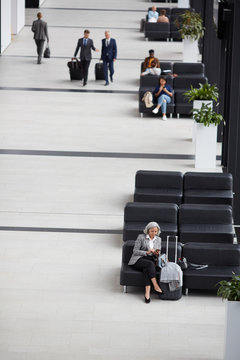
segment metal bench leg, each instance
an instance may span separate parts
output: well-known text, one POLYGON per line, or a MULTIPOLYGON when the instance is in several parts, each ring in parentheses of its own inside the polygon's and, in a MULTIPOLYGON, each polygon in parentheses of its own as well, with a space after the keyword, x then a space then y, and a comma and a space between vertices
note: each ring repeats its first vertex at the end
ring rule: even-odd
POLYGON ((127 293, 127 286, 123 286, 123 293, 127 293))
POLYGON ((170 113, 170 117, 172 120, 173 115, 174 114, 170 113))
POLYGON ((143 113, 141 111, 140 116, 142 119, 143 117, 143 113))
POLYGON ((187 297, 189 293, 189 289, 187 288, 185 288, 185 294, 187 297))
POLYGON ((181 118, 180 117, 180 114, 178 112, 177 114, 177 119, 181 118))

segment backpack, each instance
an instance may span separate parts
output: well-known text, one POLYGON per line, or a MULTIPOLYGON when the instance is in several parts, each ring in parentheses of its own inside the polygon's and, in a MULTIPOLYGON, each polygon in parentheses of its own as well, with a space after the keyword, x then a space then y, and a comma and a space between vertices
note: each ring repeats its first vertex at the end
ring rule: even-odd
POLYGON ((149 91, 148 91, 144 93, 142 100, 145 104, 146 108, 151 108, 153 105, 153 97, 151 92, 149 91))

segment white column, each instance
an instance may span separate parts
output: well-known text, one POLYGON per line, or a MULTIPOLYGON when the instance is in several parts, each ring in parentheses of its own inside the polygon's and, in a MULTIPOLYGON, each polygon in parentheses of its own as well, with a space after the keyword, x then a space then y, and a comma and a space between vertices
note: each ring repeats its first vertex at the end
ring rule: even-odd
POLYGON ((11 0, 11 13, 12 29, 12 33, 14 34, 18 34, 20 30, 24 27, 25 23, 25 0, 11 0))
POLYGON ((11 1, 7 0, 1 0, 1 54, 7 48, 11 41, 11 1))
POLYGON ((178 8, 189 8, 190 7, 189 0, 178 0, 178 8))

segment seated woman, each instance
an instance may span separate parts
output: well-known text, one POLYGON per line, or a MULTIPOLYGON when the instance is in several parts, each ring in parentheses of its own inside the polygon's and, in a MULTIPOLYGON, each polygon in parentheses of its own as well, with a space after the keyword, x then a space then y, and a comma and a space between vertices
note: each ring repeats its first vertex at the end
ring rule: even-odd
POLYGON ((157 68, 157 64, 155 60, 154 59, 151 63, 151 68, 146 68, 144 72, 141 73, 141 76, 150 75, 156 75, 160 76, 161 72, 161 70, 158 66, 157 68))
POLYGON ((161 75, 159 82, 159 84, 155 89, 153 93, 153 94, 157 99, 157 104, 158 104, 156 108, 151 111, 155 114, 157 114, 158 113, 161 106, 162 106, 162 120, 167 120, 166 114, 167 104, 171 102, 171 98, 173 95, 173 91, 170 85, 167 84, 167 82, 166 77, 162 76, 161 75))
POLYGON ((157 20, 157 22, 168 23, 169 23, 169 19, 166 15, 166 10, 164 9, 163 8, 160 12, 160 14, 157 20))
POLYGON ((140 234, 136 240, 135 245, 133 249, 133 253, 129 261, 128 265, 132 265, 135 269, 142 270, 144 278, 145 292, 145 302, 150 304, 150 297, 151 283, 157 293, 163 293, 157 282, 156 277, 156 268, 154 256, 158 256, 161 251, 161 239, 158 235, 160 234, 160 229, 159 225, 155 222, 151 222, 147 224, 144 230, 144 234, 140 234))

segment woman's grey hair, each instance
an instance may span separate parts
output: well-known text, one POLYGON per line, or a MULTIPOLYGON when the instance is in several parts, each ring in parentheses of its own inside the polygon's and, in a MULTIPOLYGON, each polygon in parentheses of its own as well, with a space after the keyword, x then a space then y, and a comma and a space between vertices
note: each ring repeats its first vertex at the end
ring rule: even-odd
POLYGON ((158 223, 154 222, 149 222, 144 229, 143 232, 147 235, 150 229, 156 227, 158 228, 158 234, 157 234, 158 236, 161 232, 160 225, 159 227, 158 223))

